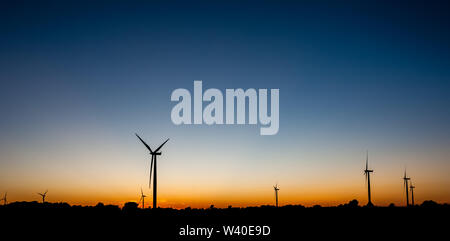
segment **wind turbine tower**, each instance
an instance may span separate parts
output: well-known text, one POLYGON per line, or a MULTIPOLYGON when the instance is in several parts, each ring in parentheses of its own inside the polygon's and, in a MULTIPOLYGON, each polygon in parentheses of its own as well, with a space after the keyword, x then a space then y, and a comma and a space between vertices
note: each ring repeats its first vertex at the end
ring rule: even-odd
POLYGON ((7 191, 2 199, 0 199, 0 201, 4 201, 4 205, 8 204, 7 203, 7 191))
POLYGON ((411 200, 412 202, 411 203, 414 208, 415 203, 414 205, 414 189, 415 187, 412 183, 412 181, 410 185, 411 196, 411 200))
POLYGON ((373 206, 372 202, 371 201, 371 190, 370 177, 370 173, 374 172, 373 171, 368 169, 368 152, 367 150, 366 159, 366 166, 364 172, 365 178, 366 176, 366 181, 368 189, 368 202, 367 206, 373 206))
POLYGON ((275 195, 276 203, 276 207, 278 207, 278 191, 280 190, 278 186, 278 185, 277 183, 274 187, 275 195))
POLYGON ((47 189, 43 194, 41 193, 37 193, 41 196, 42 196, 42 203, 45 203, 45 198, 48 191, 47 189))
POLYGON ((409 195, 408 190, 409 192, 408 188, 409 190, 408 182, 410 179, 411 178, 407 177, 406 170, 405 170, 403 179, 404 181, 404 186, 406 193, 406 205, 408 208, 409 204, 409 195))
POLYGON ((141 187, 141 197, 140 202, 142 199, 142 209, 146 208, 145 207, 144 202, 144 198, 145 200, 146 194, 145 196, 141 187))
POLYGON ((135 134, 139 139, 146 147, 150 152, 152 159, 151 158, 150 172, 149 189, 151 186, 152 174, 153 172, 153 208, 157 208, 157 156, 162 154, 159 151, 162 147, 169 139, 168 139, 163 143, 154 151, 141 139, 139 135, 135 134))

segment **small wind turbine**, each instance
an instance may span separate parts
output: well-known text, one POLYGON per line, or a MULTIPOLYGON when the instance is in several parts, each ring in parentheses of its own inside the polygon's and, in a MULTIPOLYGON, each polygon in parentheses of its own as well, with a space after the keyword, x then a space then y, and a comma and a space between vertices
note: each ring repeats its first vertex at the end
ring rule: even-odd
POLYGON ((158 152, 162 147, 169 139, 168 139, 164 142, 154 151, 139 137, 140 136, 136 134, 136 135, 139 139, 146 147, 149 150, 152 157, 151 162, 150 168, 150 172, 149 189, 151 185, 152 171, 154 172, 153 179, 153 208, 156 208, 157 206, 157 156, 162 154, 160 153, 162 152, 158 152))
POLYGON ((45 203, 45 198, 48 191, 47 189, 43 194, 41 193, 37 193, 41 196, 42 196, 42 203, 45 203))
POLYGON ((144 198, 145 200, 146 194, 145 196, 141 187, 141 197, 140 202, 142 199, 142 209, 146 208, 145 207, 144 202, 144 198))
POLYGON ((408 182, 410 179, 411 178, 407 177, 406 170, 405 168, 405 170, 403 179, 404 181, 404 186, 406 193, 406 205, 408 208, 409 204, 409 197, 408 188, 409 190, 408 182))
POLYGON ((414 205, 414 190, 415 186, 413 186, 412 181, 410 185, 411 196, 411 200, 412 202, 411 203, 414 208, 415 203, 414 205))
POLYGON ((5 194, 3 198, 1 199, 0 200, 0 201, 4 201, 4 205, 8 204, 7 203, 7 192, 5 192, 5 194))
POLYGON ((373 205, 371 201, 371 192, 370 177, 370 173, 374 172, 373 171, 368 169, 368 152, 367 150, 366 161, 366 167, 364 171, 364 176, 365 174, 366 180, 365 178, 368 188, 368 202, 367 206, 373 206, 373 205))
POLYGON ((274 185, 276 186, 272 186, 274 187, 275 195, 276 203, 276 207, 278 207, 278 191, 280 190, 278 186, 278 184, 274 185))

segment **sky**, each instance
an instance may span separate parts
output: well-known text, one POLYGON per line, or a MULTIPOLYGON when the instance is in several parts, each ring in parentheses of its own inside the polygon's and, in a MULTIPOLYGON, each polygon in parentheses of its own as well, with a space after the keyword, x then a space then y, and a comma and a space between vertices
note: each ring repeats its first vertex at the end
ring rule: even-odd
POLYGON ((279 204, 334 205, 357 199, 363 204, 368 201, 363 172, 367 149, 369 153, 369 167, 375 171, 371 177, 373 203, 377 205, 405 204, 402 175, 406 169, 414 184, 416 203, 431 199, 440 202, 450 202, 450 31, 450 5, 443 1, 398 1, 330 1, 79 1, 8 1, 0 6, 0 193, 8 192, 8 201, 41 200, 37 193, 49 189, 47 201, 91 205, 101 202, 121 205, 129 201, 138 201, 142 186, 150 204, 151 190, 148 186, 150 159, 148 152, 135 136, 135 131, 153 147, 159 146, 166 138, 170 138, 158 160, 158 206, 166 207, 252 206, 274 204, 273 184, 279 183, 279 204), (174 125, 169 117, 175 102, 169 101, 172 91, 181 87, 193 91, 194 80, 203 80, 203 89, 280 89, 280 127, 277 135, 261 137, 258 125, 174 125))

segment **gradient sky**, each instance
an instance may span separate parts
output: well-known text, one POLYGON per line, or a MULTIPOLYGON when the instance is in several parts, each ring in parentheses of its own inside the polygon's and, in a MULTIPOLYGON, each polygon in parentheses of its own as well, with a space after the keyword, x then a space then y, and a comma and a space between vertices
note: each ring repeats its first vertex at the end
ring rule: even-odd
POLYGON ((274 204, 273 184, 279 182, 281 204, 332 205, 356 198, 363 203, 367 202, 363 171, 367 148, 373 175, 373 202, 379 205, 404 204, 402 176, 405 166, 416 187, 416 203, 431 199, 440 202, 450 202, 450 8, 448 3, 431 1, 395 3, 388 1, 361 2, 311 1, 300 3, 276 1, 230 2, 110 1, 65 1, 43 2, 11 1, 0 5, 0 195, 7 191, 9 201, 40 199, 37 193, 49 189, 48 202, 64 201, 74 204, 95 204, 99 201, 121 205, 125 202, 138 200, 141 186, 151 200, 148 182, 150 156, 134 135, 136 131, 152 146, 157 146, 166 138, 170 137, 158 162, 158 200, 161 207, 207 207, 212 204, 220 207, 274 204), (203 80, 203 89, 210 88, 280 88, 280 132, 274 136, 259 136, 259 125, 176 126, 171 122, 170 112, 175 103, 170 101, 170 93, 177 88, 193 89, 193 80, 203 80))

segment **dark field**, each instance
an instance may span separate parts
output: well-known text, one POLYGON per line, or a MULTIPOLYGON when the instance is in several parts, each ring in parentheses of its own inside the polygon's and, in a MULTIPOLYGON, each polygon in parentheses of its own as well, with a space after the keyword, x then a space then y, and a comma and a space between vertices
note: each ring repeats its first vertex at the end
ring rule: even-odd
POLYGON ((15 240, 40 236, 46 239, 102 239, 119 238, 127 240, 138 238, 144 240, 300 240, 323 239, 358 239, 375 238, 380 239, 403 238, 416 238, 426 234, 426 240, 441 239, 446 236, 449 227, 450 209, 449 205, 440 205, 429 200, 420 205, 413 207, 360 207, 354 202, 336 207, 318 207, 306 208, 302 206, 285 206, 277 208, 269 206, 242 208, 208 209, 188 209, 178 210, 161 208, 154 210, 137 208, 135 203, 128 203, 121 210, 118 206, 106 205, 99 205, 92 207, 71 206, 65 203, 16 202, 0 207, 0 215, 2 224, 3 234, 11 234, 15 240), (260 226, 270 226, 270 235, 257 235, 256 229, 250 236, 247 228, 247 235, 237 234, 230 236, 224 235, 223 227, 233 225, 260 226), (192 228, 215 228, 209 239, 207 235, 187 236, 181 236, 179 231, 187 225, 192 228))

